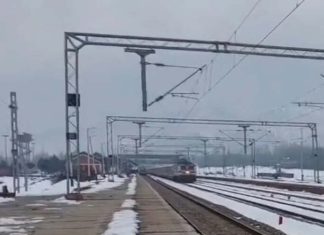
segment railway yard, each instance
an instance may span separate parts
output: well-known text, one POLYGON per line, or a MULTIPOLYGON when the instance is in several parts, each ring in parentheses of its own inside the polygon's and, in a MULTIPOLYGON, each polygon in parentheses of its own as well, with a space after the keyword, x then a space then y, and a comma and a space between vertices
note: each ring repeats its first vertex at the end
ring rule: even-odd
POLYGON ((324 51, 323 0, 185 0, 181 1, 163 0, 147 1, 57 0, 53 1, 33 0, 23 1, 1 0, 0 15, 0 124, 0 164, 0 235, 324 235, 324 127, 323 123, 324 51))
MULTIPOLYGON (((85 188, 82 192, 83 200, 66 200, 63 195, 46 195, 20 196, 6 202, 0 202, 0 210, 7 212, 0 217, 0 234, 17 234, 62 235, 72 230, 81 235, 86 234, 173 234, 257 234, 261 235, 280 234, 303 234, 305 227, 310 234, 322 234, 324 230, 324 199, 322 195, 308 192, 285 190, 273 187, 233 182, 216 179, 206 179, 206 177, 198 177, 194 183, 183 183, 151 175, 134 175, 129 178, 124 178, 112 188, 102 186, 95 190, 95 186, 85 188), (127 215, 131 210, 135 216, 127 215), (126 213, 120 215, 118 221, 118 215, 121 211, 126 213)), ((102 180, 96 185, 105 184, 102 180)))

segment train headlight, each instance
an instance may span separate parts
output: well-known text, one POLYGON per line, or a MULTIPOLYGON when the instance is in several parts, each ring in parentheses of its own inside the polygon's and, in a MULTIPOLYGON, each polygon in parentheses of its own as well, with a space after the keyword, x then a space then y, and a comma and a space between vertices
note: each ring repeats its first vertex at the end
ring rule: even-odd
POLYGON ((190 174, 190 171, 185 171, 185 174, 190 174))

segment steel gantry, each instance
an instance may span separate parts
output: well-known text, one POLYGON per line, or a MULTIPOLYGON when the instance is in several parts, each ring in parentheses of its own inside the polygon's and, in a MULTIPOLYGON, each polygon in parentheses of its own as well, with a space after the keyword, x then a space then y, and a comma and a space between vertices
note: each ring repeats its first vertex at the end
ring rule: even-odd
POLYGON ((280 127, 303 128, 308 128, 311 130, 312 146, 312 154, 316 162, 314 165, 314 181, 320 183, 319 168, 318 143, 317 128, 317 124, 312 122, 291 122, 269 121, 255 121, 233 120, 202 119, 176 118, 167 118, 145 117, 121 116, 106 116, 107 143, 107 152, 114 154, 113 134, 113 123, 118 122, 125 122, 132 123, 143 122, 147 123, 180 124, 199 125, 203 125, 240 126, 244 125, 253 126, 265 126, 280 127))
MULTIPOLYGON (((245 55, 252 55, 276 57, 301 59, 324 60, 324 50, 322 49, 281 46, 266 45, 243 43, 235 43, 226 41, 208 40, 197 40, 172 38, 152 37, 122 35, 102 34, 75 32, 65 32, 64 37, 64 52, 65 74, 65 112, 66 130, 65 134, 66 138, 67 178, 71 177, 71 160, 73 156, 78 156, 80 149, 80 142, 79 123, 80 115, 79 110, 80 106, 79 79, 79 54, 82 48, 86 46, 98 46, 117 47, 133 51, 141 49, 142 50, 165 50, 193 52, 208 53, 238 54, 245 55)), ((143 110, 147 110, 146 89, 142 91, 143 93, 143 110)), ((142 68, 142 88, 146 88, 145 68, 142 68)), ((67 193, 70 192, 69 184, 67 184, 67 193)), ((142 67, 145 67, 143 60, 142 61, 142 67)))

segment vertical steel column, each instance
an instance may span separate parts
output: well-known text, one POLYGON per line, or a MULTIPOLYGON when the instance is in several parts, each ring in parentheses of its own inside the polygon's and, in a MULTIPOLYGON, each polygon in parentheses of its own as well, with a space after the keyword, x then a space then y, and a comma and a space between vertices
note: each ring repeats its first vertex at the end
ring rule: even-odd
MULTIPOLYGON (((251 126, 249 125, 237 125, 242 128, 243 128, 244 146, 244 154, 246 157, 247 153, 247 128, 251 126)), ((245 167, 245 163, 243 163, 243 176, 246 177, 245 167)))
POLYGON ((7 139, 8 135, 2 135, 4 138, 4 144, 5 158, 6 163, 8 164, 8 160, 7 145, 7 139))
POLYGON ((222 148, 223 162, 223 168, 222 166, 223 170, 223 174, 225 177, 226 173, 226 149, 224 145, 222 148))
POLYGON ((127 48, 126 47, 125 52, 137 53, 136 54, 140 56, 141 72, 141 77, 142 95, 143 99, 142 100, 143 111, 147 111, 147 98, 146 79, 146 63, 145 59, 147 55, 156 53, 155 52, 155 51, 151 49, 130 48, 129 48, 127 48))
POLYGON ((310 130, 311 128, 312 146, 312 151, 314 167, 314 182, 320 183, 320 177, 319 173, 320 169, 319 162, 320 164, 318 153, 318 144, 317 127, 315 123, 309 126, 310 130))
POLYGON ((65 103, 66 137, 66 167, 67 189, 67 194, 71 193, 70 192, 70 182, 73 187, 73 171, 72 162, 76 157, 76 165, 78 185, 78 190, 80 189, 79 172, 80 163, 79 160, 80 145, 79 124, 79 115, 80 97, 79 93, 78 72, 78 48, 66 32, 64 38, 64 45, 65 73, 65 103))
POLYGON ((301 148, 300 155, 300 161, 301 177, 301 181, 304 181, 304 150, 303 141, 304 143, 303 136, 303 130, 301 127, 300 132, 301 135, 300 140, 300 144, 301 148))
MULTIPOLYGON (((109 122, 108 125, 108 127, 107 132, 109 129, 109 135, 107 135, 111 137, 110 138, 109 140, 110 144, 111 158, 110 161, 111 159, 109 166, 110 164, 110 170, 108 172, 108 179, 109 177, 109 173, 111 173, 111 180, 113 183, 114 179, 114 155, 113 138, 113 122, 109 122)), ((109 158, 108 159, 109 161, 109 158)))
MULTIPOLYGON (((203 139, 200 141, 203 141, 204 149, 204 167, 208 168, 207 167, 207 145, 206 147, 207 143, 208 140, 207 139, 203 139)), ((209 174, 209 171, 208 172, 209 174)))
POLYGON ((106 119, 106 144, 107 158, 106 171, 108 178, 109 176, 109 153, 110 155, 109 146, 109 122, 107 118, 106 119))
POLYGON ((146 79, 146 65, 145 56, 147 55, 140 54, 141 72, 141 77, 142 95, 143 99, 142 100, 143 111, 147 111, 147 96, 146 79))
POLYGON ((65 121, 66 127, 65 125, 66 150, 66 188, 67 186, 66 191, 68 195, 70 192, 70 186, 69 182, 70 176, 70 150, 69 131, 69 113, 68 94, 69 81, 68 66, 68 41, 66 33, 65 32, 64 39, 64 54, 65 74, 65 121))
POLYGON ((13 161, 13 191, 15 192, 19 192, 20 190, 19 168, 18 149, 18 120, 17 109, 18 109, 17 105, 16 92, 10 92, 10 103, 9 107, 11 111, 11 138, 12 146, 11 150, 13 161))
POLYGON ((75 91, 76 97, 76 105, 75 109, 76 113, 76 151, 74 155, 77 159, 77 167, 76 165, 77 173, 77 191, 79 194, 81 190, 80 183, 80 138, 80 133, 79 120, 80 122, 79 108, 80 104, 79 103, 79 68, 78 70, 79 65, 77 64, 79 64, 78 59, 79 61, 79 52, 77 49, 75 52, 75 83, 76 87, 75 91))

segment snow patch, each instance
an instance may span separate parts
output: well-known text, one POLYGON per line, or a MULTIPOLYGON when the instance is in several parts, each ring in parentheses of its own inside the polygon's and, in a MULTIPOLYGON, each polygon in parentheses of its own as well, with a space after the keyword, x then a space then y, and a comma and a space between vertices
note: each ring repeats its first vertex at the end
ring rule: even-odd
POLYGON ((114 213, 112 221, 108 224, 108 229, 101 235, 136 235, 138 232, 138 225, 139 221, 137 218, 137 213, 132 210, 126 209, 114 213))
POLYGON ((0 203, 3 203, 13 201, 16 199, 12 198, 4 198, 0 197, 0 203))
POLYGON ((123 208, 132 208, 136 205, 136 201, 132 199, 126 199, 121 206, 123 208))
POLYGON ((128 184, 128 189, 126 193, 126 195, 135 195, 136 191, 136 187, 137 183, 136 180, 136 176, 132 176, 131 182, 128 184))
POLYGON ((43 204, 36 203, 34 204, 26 204, 27 207, 42 207, 47 205, 43 204))
POLYGON ((60 197, 52 201, 52 203, 63 203, 73 205, 77 205, 82 203, 81 201, 69 200, 68 200, 63 196, 64 197, 60 197))
POLYGON ((0 219, 0 225, 19 225, 23 224, 38 223, 40 222, 45 218, 41 217, 35 217, 30 219, 26 219, 26 217, 3 217, 1 218, 0 219))
POLYGON ((0 233, 9 233, 13 235, 27 235, 27 231, 25 229, 21 228, 18 226, 6 227, 0 226, 0 233))
POLYGON ((53 207, 49 208, 45 208, 45 210, 62 210, 62 208, 56 208, 53 207))
MULTIPOLYGON (((66 183, 67 185, 66 179, 53 184, 49 178, 41 177, 36 178, 29 178, 29 184, 28 191, 24 191, 23 186, 20 191, 16 196, 43 196, 58 195, 62 195, 66 194, 66 183)), ((121 178, 116 176, 114 182, 110 182, 106 179, 95 181, 80 182, 80 187, 90 187, 89 189, 81 191, 88 193, 94 193, 103 190, 119 186, 125 182, 125 178, 121 178)), ((1 185, 7 185, 10 192, 12 192, 12 185, 13 177, 0 177, 1 185)), ((74 187, 71 187, 71 190, 75 190, 78 183, 74 182, 74 187)), ((0 197, 0 203, 4 202, 0 197)), ((23 178, 20 178, 21 182, 23 182, 23 178)))

